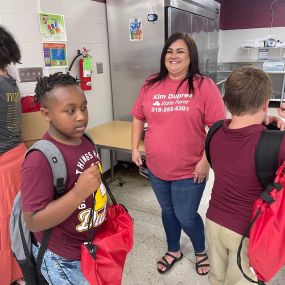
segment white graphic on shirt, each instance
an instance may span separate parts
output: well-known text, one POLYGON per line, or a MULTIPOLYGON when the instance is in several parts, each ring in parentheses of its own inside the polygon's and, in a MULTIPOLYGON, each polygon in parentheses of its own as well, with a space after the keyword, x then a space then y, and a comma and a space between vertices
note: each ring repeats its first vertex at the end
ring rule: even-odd
POLYGON ((166 95, 159 94, 155 94, 153 98, 154 100, 163 99, 163 100, 166 99, 166 95))
MULTIPOLYGON (((91 209, 87 209, 82 211, 81 211, 78 216, 78 218, 81 222, 76 228, 77 231, 80 232, 87 231, 88 229, 89 221, 90 217, 91 209)), ((103 223, 105 221, 107 208, 105 204, 103 208, 100 209, 100 211, 94 211, 93 219, 92 224, 93 227, 97 227, 103 223)))
POLYGON ((189 105, 190 101, 191 100, 188 100, 193 98, 193 94, 183 93, 173 94, 171 93, 167 95, 161 94, 154 94, 153 97, 154 102, 153 103, 151 108, 151 112, 161 113, 172 112, 188 112, 190 109, 189 105))
MULTIPOLYGON (((103 223, 106 217, 106 210, 107 200, 106 189, 102 181, 100 186, 94 194, 93 192, 93 199, 95 200, 94 204, 93 227, 96 227, 103 223)), ((88 209, 85 200, 78 206, 78 210, 83 210, 78 214, 79 224, 75 227, 78 232, 88 231, 88 226, 91 210, 90 205, 88 209)), ((77 168, 75 172, 77 176, 83 173, 86 168, 86 163, 95 157, 100 158, 94 149, 92 152, 88 152, 82 155, 76 164, 77 168)))
POLYGON ((79 206, 78 208, 79 210, 84 209, 86 208, 86 204, 85 199, 79 206))
POLYGON ((155 101, 153 104, 153 106, 160 106, 160 105, 159 101, 155 101))
MULTIPOLYGON (((96 227, 103 223, 106 217, 107 209, 106 204, 107 206, 107 199, 106 190, 105 186, 101 183, 100 188, 96 191, 95 196, 93 193, 93 199, 95 199, 95 203, 93 215, 93 227, 96 227), (104 195, 101 194, 104 193, 104 195)), ((80 224, 76 226, 76 230, 80 232, 86 231, 88 230, 88 226, 90 214, 91 212, 91 208, 86 209, 82 211, 78 214, 78 218, 80 222, 80 224)), ((80 206, 81 207, 84 203, 85 205, 85 209, 86 207, 85 201, 84 200, 80 206)))
POLYGON ((85 154, 81 156, 77 163, 77 165, 76 166, 80 169, 76 169, 76 174, 80 174, 84 171, 85 163, 89 161, 95 157, 99 158, 100 160, 99 155, 94 149, 92 152, 85 153, 85 154))

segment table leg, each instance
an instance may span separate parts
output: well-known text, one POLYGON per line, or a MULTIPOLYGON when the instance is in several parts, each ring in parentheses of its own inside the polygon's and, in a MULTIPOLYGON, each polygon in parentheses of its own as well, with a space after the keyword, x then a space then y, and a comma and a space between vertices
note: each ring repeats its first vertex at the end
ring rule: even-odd
POLYGON ((98 153, 101 160, 102 160, 102 152, 101 148, 98 148, 98 153))
POLYGON ((114 156, 115 152, 114 150, 110 150, 110 157, 111 171, 111 181, 115 180, 114 179, 114 156))
MULTIPOLYGON (((114 165, 116 157, 115 158, 116 152, 115 150, 110 150, 110 166, 111 174, 109 182, 112 182, 117 179, 115 179, 114 167, 115 167, 114 165)), ((102 158, 102 149, 100 148, 98 148, 98 153, 100 157, 101 160, 102 158)), ((119 180, 119 186, 123 186, 123 182, 121 178, 121 177, 116 178, 119 180)))
POLYGON ((119 186, 123 186, 123 182, 121 177, 119 177, 115 178, 114 169, 115 166, 114 165, 116 158, 116 151, 114 150, 110 150, 110 156, 111 172, 111 182, 112 182, 117 179, 118 179, 119 183, 119 186))

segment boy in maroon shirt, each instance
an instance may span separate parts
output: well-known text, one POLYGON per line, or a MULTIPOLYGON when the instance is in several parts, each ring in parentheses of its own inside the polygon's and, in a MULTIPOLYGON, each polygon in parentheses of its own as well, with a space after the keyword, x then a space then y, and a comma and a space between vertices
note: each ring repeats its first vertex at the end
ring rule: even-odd
POLYGON ((49 122, 49 129, 43 138, 52 142, 58 147, 64 158, 67 169, 67 178, 65 186, 65 194, 54 201, 55 193, 51 168, 45 156, 39 151, 32 151, 26 158, 23 165, 21 180, 22 206, 25 221, 28 227, 34 234, 36 241, 32 246, 33 256, 37 257, 40 243, 43 237, 43 231, 52 228, 47 250, 44 256, 41 268, 41 272, 49 284, 89 284, 82 275, 80 268, 80 250, 81 244, 87 241, 87 232, 90 231, 93 236, 104 221, 106 216, 106 204, 107 200, 105 189, 101 183, 100 172, 98 166, 99 158, 95 146, 83 134, 87 126, 88 120, 87 100, 83 92, 77 84, 76 79, 67 74, 58 73, 42 78, 37 84, 35 92, 35 100, 40 101, 42 114, 45 120, 49 122), (94 211, 93 226, 88 231, 90 212, 95 198, 96 203, 94 211))
MULTIPOLYGON (((245 285, 251 283, 244 278, 237 265, 237 251, 243 234, 249 224, 254 201, 259 197, 263 190, 256 175, 255 164, 255 149, 261 135, 266 128, 261 124, 265 119, 268 109, 269 100, 272 94, 272 89, 269 77, 261 70, 251 67, 245 67, 232 73, 225 83, 225 103, 232 116, 231 120, 226 120, 223 126, 213 135, 210 145, 210 155, 215 177, 211 198, 206 216, 206 234, 209 245, 209 257, 211 266, 209 274, 210 285, 245 285)), ((250 271, 247 253, 247 245, 248 239, 246 239, 242 252, 242 265, 245 270, 246 274, 256 279, 250 271)), ((283 138, 279 154, 279 165, 285 160, 285 142, 283 138)))

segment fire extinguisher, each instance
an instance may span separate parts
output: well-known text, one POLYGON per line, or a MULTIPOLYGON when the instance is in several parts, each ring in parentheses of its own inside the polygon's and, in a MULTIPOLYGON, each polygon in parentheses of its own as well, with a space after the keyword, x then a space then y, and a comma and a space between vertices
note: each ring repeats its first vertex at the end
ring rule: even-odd
POLYGON ((92 59, 90 55, 88 55, 87 50, 86 48, 83 48, 83 51, 82 56, 84 57, 79 60, 80 74, 80 86, 82 90, 91 90, 92 88, 91 76, 92 72, 92 59))

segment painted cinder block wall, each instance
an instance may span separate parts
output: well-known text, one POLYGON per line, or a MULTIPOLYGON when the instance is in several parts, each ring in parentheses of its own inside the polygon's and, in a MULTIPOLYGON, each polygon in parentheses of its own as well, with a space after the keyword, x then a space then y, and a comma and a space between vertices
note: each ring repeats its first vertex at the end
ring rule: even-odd
MULTIPOLYGON (((271 3, 273 3, 273 0, 240 0, 236 1, 222 0, 218 0, 221 4, 221 17, 220 28, 223 30, 250 29, 259 28, 265 28, 270 27, 271 23, 271 3)), ((273 17, 273 27, 285 27, 285 0, 279 0, 273 4, 273 17)))

